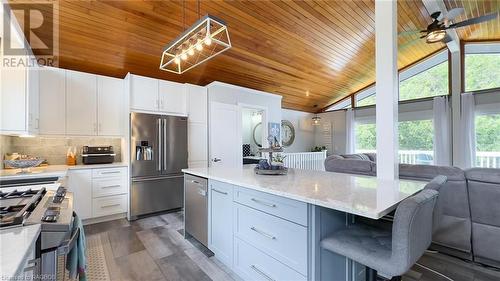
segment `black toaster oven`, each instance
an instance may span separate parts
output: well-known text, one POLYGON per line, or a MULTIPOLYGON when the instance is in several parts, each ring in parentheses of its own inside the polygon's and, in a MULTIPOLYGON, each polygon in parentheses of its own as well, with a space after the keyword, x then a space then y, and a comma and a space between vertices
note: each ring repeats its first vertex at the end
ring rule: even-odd
POLYGON ((83 164, 104 164, 113 163, 115 160, 115 154, 112 146, 84 146, 82 152, 82 160, 83 164))

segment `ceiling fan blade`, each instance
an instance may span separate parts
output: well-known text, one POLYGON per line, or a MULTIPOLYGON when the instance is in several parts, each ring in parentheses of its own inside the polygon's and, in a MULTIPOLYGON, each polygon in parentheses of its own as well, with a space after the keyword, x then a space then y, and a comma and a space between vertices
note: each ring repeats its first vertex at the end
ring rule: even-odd
POLYGON ((453 24, 452 24, 447 28, 457 28, 466 26, 476 24, 494 19, 495 18, 498 16, 498 12, 494 12, 496 13, 492 13, 478 17, 469 19, 464 21, 453 24))
POLYGON ((429 16, 435 20, 439 19, 438 18, 441 14, 441 12, 439 11, 437 11, 433 13, 429 16))
POLYGON ((458 16, 464 13, 464 8, 454 8, 447 12, 444 16, 444 20, 446 21, 452 20, 458 16))

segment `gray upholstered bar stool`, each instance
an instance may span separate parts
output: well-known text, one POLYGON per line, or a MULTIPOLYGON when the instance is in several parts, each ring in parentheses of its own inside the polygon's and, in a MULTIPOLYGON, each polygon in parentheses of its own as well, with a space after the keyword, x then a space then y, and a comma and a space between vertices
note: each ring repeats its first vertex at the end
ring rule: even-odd
POLYGON ((384 276, 392 277, 392 280, 400 280, 402 275, 410 269, 430 245, 432 238, 433 214, 440 187, 446 181, 446 177, 437 177, 426 186, 423 191, 402 201, 397 207, 392 228, 392 232, 364 224, 354 224, 345 229, 336 232, 321 241, 321 247, 327 250, 346 257, 366 266, 366 281, 376 281, 377 272, 384 276))

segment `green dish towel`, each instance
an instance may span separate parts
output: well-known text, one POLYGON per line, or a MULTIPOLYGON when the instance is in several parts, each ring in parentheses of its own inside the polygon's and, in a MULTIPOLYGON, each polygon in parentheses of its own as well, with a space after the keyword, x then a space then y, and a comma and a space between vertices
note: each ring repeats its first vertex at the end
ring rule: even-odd
POLYGON ((69 252, 67 257, 66 268, 69 272, 69 278, 74 280, 78 276, 80 281, 87 281, 86 274, 87 263, 86 260, 86 244, 85 239, 84 228, 81 219, 75 213, 72 232, 73 235, 79 229, 79 236, 76 238, 77 240, 73 248, 69 252))

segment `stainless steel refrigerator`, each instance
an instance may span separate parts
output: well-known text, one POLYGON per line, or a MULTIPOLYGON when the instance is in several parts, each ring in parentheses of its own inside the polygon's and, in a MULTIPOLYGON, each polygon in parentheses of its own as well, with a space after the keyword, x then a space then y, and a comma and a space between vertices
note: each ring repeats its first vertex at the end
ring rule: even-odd
POLYGON ((176 209, 183 207, 183 175, 180 169, 187 168, 187 117, 181 117, 149 114, 143 113, 131 113, 130 121, 131 129, 131 175, 132 179, 131 188, 131 198, 130 203, 131 219, 135 219, 139 216, 164 211, 176 209))

